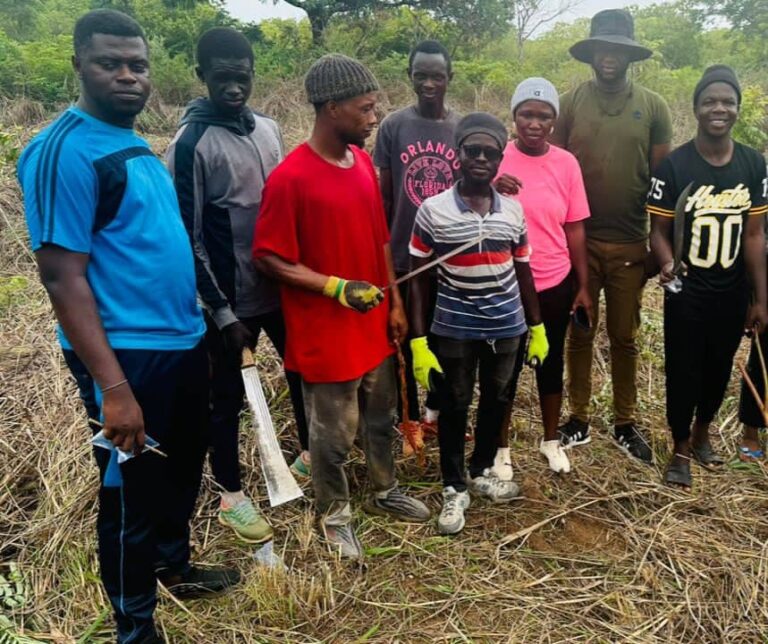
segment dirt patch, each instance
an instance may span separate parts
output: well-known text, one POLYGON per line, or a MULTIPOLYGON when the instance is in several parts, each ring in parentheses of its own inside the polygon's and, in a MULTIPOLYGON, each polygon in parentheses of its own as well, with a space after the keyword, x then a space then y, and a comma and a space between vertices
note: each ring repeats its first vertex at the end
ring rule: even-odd
POLYGON ((532 533, 528 541, 529 546, 535 551, 561 554, 569 552, 587 553, 609 558, 617 558, 626 554, 626 545, 623 538, 612 528, 596 519, 576 515, 562 518, 532 533))

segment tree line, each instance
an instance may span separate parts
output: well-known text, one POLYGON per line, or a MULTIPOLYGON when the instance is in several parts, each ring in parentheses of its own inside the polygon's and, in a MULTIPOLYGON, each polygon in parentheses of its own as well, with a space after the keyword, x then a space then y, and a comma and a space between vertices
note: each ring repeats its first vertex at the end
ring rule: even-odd
MULTIPOLYGON (((577 0, 286 0, 307 12, 308 18, 301 21, 272 19, 256 24, 239 22, 228 13, 221 0, 0 0, 0 95, 7 98, 25 97, 54 107, 74 98, 78 87, 70 67, 71 33, 76 17, 95 7, 111 7, 133 15, 144 27, 151 45, 154 89, 164 102, 182 104, 201 91, 193 73, 195 44, 201 33, 214 26, 227 25, 240 29, 253 44, 259 91, 265 92, 292 79, 299 79, 316 56, 326 51, 338 51, 360 58, 372 67, 385 87, 403 82, 409 49, 424 38, 439 38, 454 56, 455 79, 451 97, 462 105, 476 105, 485 100, 502 106, 520 80, 531 75, 545 76, 563 90, 589 76, 589 69, 571 58, 567 48, 588 33, 589 19, 562 21, 562 12, 577 0)), ((705 66, 717 62, 729 64, 737 70, 747 90, 738 137, 762 149, 766 144, 766 112, 768 104, 768 4, 763 0, 681 0, 633 9, 637 38, 655 52, 652 58, 635 67, 635 78, 665 96, 672 106, 687 107, 693 87, 705 66)))

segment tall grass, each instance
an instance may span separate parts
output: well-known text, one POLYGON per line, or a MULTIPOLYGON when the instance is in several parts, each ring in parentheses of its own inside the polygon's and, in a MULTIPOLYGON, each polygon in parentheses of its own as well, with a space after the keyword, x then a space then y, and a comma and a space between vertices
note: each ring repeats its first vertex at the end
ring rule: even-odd
MULTIPOLYGON (((331 557, 316 536, 308 500, 269 511, 259 469, 255 441, 244 419, 241 455, 246 490, 256 498, 275 528, 275 547, 289 571, 262 569, 253 559, 253 548, 241 544, 216 522, 217 496, 208 471, 193 524, 194 560, 206 563, 226 563, 240 568, 244 581, 238 589, 219 600, 179 603, 161 588, 157 618, 162 634, 171 642, 647 642, 761 642, 768 631, 768 482, 764 465, 743 466, 734 459, 717 473, 694 467, 694 492, 689 495, 659 485, 670 447, 664 416, 664 389, 660 290, 651 283, 646 289, 640 345, 640 418, 651 439, 657 465, 651 467, 628 461, 610 442, 611 396, 606 338, 600 331, 594 370, 595 437, 591 445, 570 451, 575 472, 562 478, 550 473, 536 451, 541 432, 531 373, 523 374, 513 426, 513 462, 524 498, 509 507, 473 502, 464 532, 455 538, 436 536, 434 525, 410 526, 356 513, 359 535, 369 554, 364 568, 351 567, 331 557)), ((0 284, 23 277, 0 310, 0 574, 6 580, 18 571, 7 596, 0 580, 0 642, 108 642, 115 638, 106 598, 99 582, 94 542, 97 477, 88 446, 85 419, 55 339, 53 318, 27 245, 20 197, 10 162, 0 165, 0 284)), ((284 448, 290 454, 298 449, 279 362, 267 343, 257 349, 266 392, 284 448)), ((294 86, 255 99, 254 105, 280 119, 289 149, 306 137, 313 117, 294 86)), ((441 499, 436 446, 430 444, 426 470, 400 459, 399 480, 437 513, 441 499)), ((731 460, 738 446, 737 383, 735 377, 713 431, 714 442, 731 460)), ((18 146, 42 125, 36 106, 4 105, 0 130, 12 130, 18 146)), ((157 106, 141 120, 159 154, 173 133, 178 111, 157 106)), ((355 452, 348 466, 357 508, 365 483, 363 456, 355 452)), ((385 99, 386 109, 402 101, 385 99)))

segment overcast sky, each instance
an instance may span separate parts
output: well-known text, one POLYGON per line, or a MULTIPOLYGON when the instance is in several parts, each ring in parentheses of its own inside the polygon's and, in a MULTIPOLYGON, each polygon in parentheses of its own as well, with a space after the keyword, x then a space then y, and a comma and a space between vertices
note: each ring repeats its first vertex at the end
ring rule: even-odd
MULTIPOLYGON (((233 16, 245 21, 258 21, 268 18, 300 18, 305 16, 304 12, 292 6, 281 0, 276 4, 269 0, 262 2, 258 0, 226 0, 225 4, 233 16)), ((563 16, 562 20, 570 20, 577 17, 589 16, 602 9, 612 8, 629 5, 645 6, 656 3, 662 3, 667 0, 636 0, 632 2, 596 0, 582 0, 574 10, 563 16)), ((550 0, 553 5, 559 0, 550 0)))

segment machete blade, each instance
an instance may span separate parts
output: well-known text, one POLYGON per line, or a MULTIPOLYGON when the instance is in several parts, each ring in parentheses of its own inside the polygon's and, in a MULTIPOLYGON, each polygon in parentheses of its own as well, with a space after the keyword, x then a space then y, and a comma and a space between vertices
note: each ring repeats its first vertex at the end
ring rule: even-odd
POLYGON ((689 196, 693 187, 693 182, 690 182, 681 193, 677 200, 675 208, 673 235, 673 252, 674 262, 673 273, 678 277, 683 265, 684 245, 685 229, 686 207, 689 196))
POLYGON ((479 243, 491 235, 493 230, 486 230, 473 239, 467 242, 445 254, 410 272, 404 275, 387 285, 381 288, 382 292, 390 288, 403 282, 407 281, 420 274, 434 267, 443 263, 449 259, 479 243))
POLYGON ((253 428, 256 434, 263 477, 266 484, 270 506, 273 507, 301 497, 303 493, 292 474, 279 445, 266 399, 263 390, 252 352, 247 347, 242 350, 241 373, 247 400, 253 416, 253 428))

